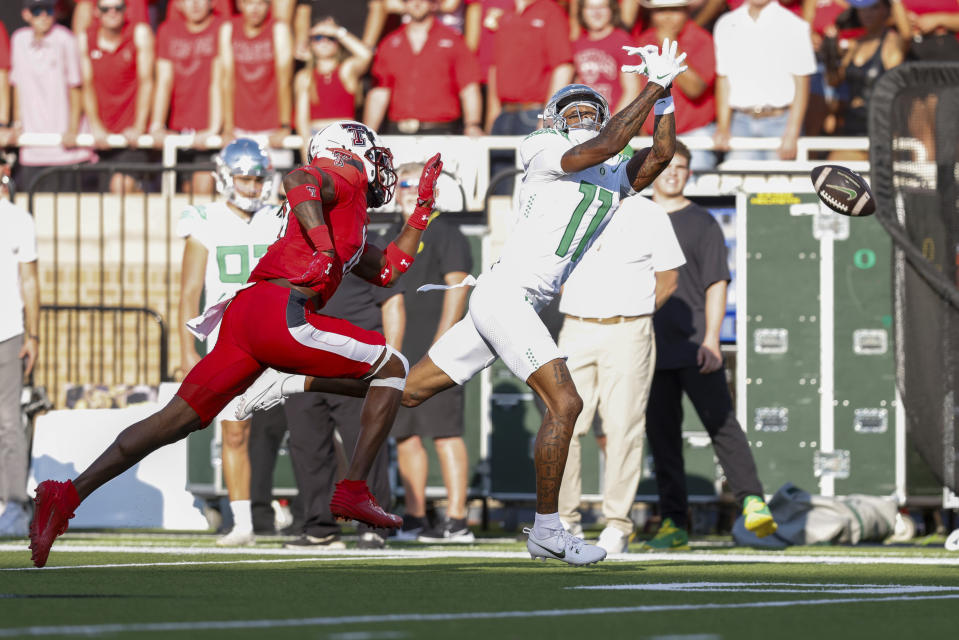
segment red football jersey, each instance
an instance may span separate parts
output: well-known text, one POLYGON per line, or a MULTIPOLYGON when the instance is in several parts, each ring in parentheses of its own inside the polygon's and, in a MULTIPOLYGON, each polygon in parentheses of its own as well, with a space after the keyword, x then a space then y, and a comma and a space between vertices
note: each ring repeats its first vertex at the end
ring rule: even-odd
MULTIPOLYGON (((334 204, 324 206, 324 219, 329 228, 336 254, 342 263, 344 274, 354 267, 365 249, 368 220, 366 196, 368 186, 361 158, 345 150, 336 159, 316 158, 311 165, 294 170, 312 172, 313 168, 320 169, 333 181, 335 192, 334 204)), ((250 282, 277 278, 296 278, 306 271, 314 252, 303 227, 286 203, 287 226, 285 232, 269 249, 257 264, 249 278, 250 282)))

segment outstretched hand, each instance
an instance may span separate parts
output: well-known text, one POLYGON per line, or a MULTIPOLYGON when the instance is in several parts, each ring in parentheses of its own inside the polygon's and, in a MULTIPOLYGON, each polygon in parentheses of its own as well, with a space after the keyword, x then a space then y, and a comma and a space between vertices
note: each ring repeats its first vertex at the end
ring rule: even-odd
MULTIPOLYGON (((689 68, 683 64, 686 58, 686 53, 678 53, 678 41, 672 41, 668 38, 664 38, 662 50, 657 52, 654 46, 650 45, 646 47, 634 48, 629 53, 638 55, 643 59, 645 68, 644 72, 648 77, 650 82, 658 84, 664 88, 668 89, 676 77, 689 68)), ((623 71, 627 71, 627 67, 623 66, 623 71)))
POLYGON ((658 48, 654 45, 647 45, 643 47, 622 46, 628 55, 636 55, 640 56, 640 64, 634 65, 623 65, 620 70, 624 73, 633 73, 642 75, 646 75, 647 71, 646 61, 643 57, 644 54, 658 54, 658 48))
POLYGON ((435 197, 435 185, 442 171, 443 164, 440 153, 437 153, 425 164, 420 177, 418 189, 418 206, 431 206, 435 197))

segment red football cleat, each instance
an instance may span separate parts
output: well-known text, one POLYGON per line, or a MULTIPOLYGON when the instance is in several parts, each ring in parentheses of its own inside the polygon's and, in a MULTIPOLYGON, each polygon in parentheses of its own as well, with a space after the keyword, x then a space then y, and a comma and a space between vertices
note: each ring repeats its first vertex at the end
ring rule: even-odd
POLYGON ((74 511, 81 501, 71 480, 63 482, 47 480, 38 485, 36 491, 34 516, 29 531, 31 542, 29 547, 32 551, 32 559, 36 567, 43 567, 46 563, 54 539, 68 530, 68 520, 74 517, 74 511))
POLYGON ((400 528, 403 522, 401 517, 387 512, 380 507, 366 485, 365 481, 352 481, 344 479, 336 484, 335 490, 330 503, 331 512, 335 517, 347 520, 355 520, 374 527, 387 528, 400 528))

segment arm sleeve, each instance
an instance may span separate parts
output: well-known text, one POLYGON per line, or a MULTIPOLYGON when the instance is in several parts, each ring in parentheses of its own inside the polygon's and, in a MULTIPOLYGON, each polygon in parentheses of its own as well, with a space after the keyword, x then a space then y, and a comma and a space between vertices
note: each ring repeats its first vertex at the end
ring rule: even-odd
POLYGON ((385 42, 382 42, 377 48, 371 71, 376 87, 383 87, 393 90, 395 83, 395 79, 389 68, 388 60, 388 56, 384 55, 384 48, 385 42))
POLYGON ((182 238, 193 237, 205 245, 206 244, 204 234, 206 215, 205 207, 200 206, 190 206, 182 211, 176 226, 176 232, 177 236, 182 238))
POLYGON ((727 262, 727 252, 724 235, 719 225, 710 214, 704 213, 709 219, 705 229, 699 240, 699 251, 701 271, 704 281, 702 285, 704 290, 714 283, 723 280, 728 282, 731 278, 727 262))
POLYGON ((78 44, 75 36, 67 30, 64 46, 66 82, 69 87, 74 88, 82 86, 82 79, 78 44))
POLYGON ((815 55, 812 47, 809 24, 804 21, 800 21, 795 28, 795 36, 792 43, 793 54, 789 57, 791 61, 790 70, 793 75, 810 75, 816 72, 816 66, 815 55))
POLYGON ((652 262, 654 271, 659 272, 677 268, 685 264, 686 260, 681 248, 670 220, 665 210, 658 206, 650 212, 649 224, 651 238, 655 238, 652 262))
POLYGON ((20 232, 18 242, 17 260, 21 263, 26 263, 38 260, 37 249, 36 230, 34 217, 25 211, 21 210, 17 212, 21 216, 20 232))
POLYGON ((729 61, 725 49, 725 44, 728 42, 727 37, 727 27, 728 21, 725 14, 719 18, 713 30, 713 43, 715 55, 715 71, 717 76, 730 76, 729 61))
POLYGON ((572 44, 569 39, 569 30, 568 23, 562 10, 557 5, 556 12, 546 22, 546 36, 545 40, 547 44, 546 59, 550 68, 554 68, 564 63, 572 63, 573 57, 572 44))
POLYGON ((454 56, 455 56, 453 73, 457 89, 461 90, 466 86, 474 82, 478 83, 481 79, 481 74, 479 66, 475 56, 466 46, 465 41, 461 38, 456 38, 455 43, 454 56))
POLYGON ((8 34, 2 22, 0 22, 0 69, 9 70, 11 66, 10 55, 10 44, 8 34))
POLYGON ((525 137, 520 146, 520 154, 527 177, 532 179, 557 177, 565 174, 561 167, 561 161, 563 154, 572 146, 564 134, 553 129, 541 129, 525 137))

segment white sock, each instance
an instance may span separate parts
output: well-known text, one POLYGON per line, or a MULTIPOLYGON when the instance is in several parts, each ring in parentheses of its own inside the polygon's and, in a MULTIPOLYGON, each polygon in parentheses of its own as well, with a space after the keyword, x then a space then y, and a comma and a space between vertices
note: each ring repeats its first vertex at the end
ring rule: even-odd
POLYGON ((306 377, 305 375, 293 375, 285 378, 281 381, 281 394, 285 397, 305 391, 306 377))
POLYGON ((231 510, 233 514, 234 524, 233 530, 244 533, 248 532, 252 532, 253 528, 252 524, 251 501, 249 500, 230 501, 231 510))
POLYGON ((563 529, 561 520, 558 512, 547 514, 541 514, 537 512, 535 515, 533 531, 537 538, 543 539, 552 535, 552 530, 563 529))

